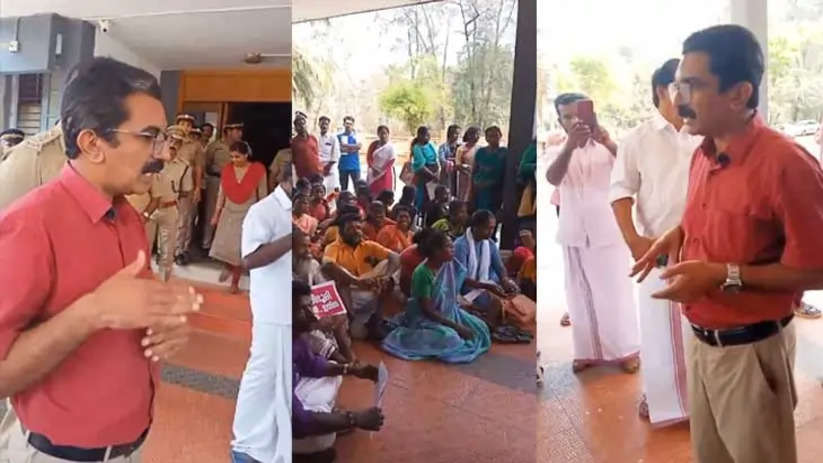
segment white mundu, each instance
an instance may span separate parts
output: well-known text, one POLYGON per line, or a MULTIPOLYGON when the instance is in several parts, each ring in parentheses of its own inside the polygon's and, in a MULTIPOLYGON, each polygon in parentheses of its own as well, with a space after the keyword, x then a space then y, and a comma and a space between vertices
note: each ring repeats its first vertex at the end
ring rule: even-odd
MULTIPOLYGON (((609 184, 614 157, 608 149, 601 144, 591 141, 583 147, 574 150, 566 174, 558 187, 561 205, 557 241, 563 247, 566 278, 567 307, 571 318, 575 360, 592 364, 621 362, 636 357, 639 351, 639 333, 636 308, 631 281, 628 277, 630 271, 631 257, 622 240, 620 232, 608 202, 609 184)), ((560 154, 560 146, 550 151, 549 164, 560 154)))
MULTIPOLYGON (((691 157, 702 139, 675 129, 659 112, 653 118, 632 130, 619 145, 617 159, 612 172, 609 202, 630 197, 635 200, 635 223, 639 234, 654 239, 679 223, 685 207, 691 157)), ((660 270, 654 269, 638 287, 638 300, 641 335, 641 351, 643 382, 651 424, 662 425, 682 421, 688 417, 684 339, 689 339, 689 325, 683 316, 679 304, 666 300, 652 299, 651 294, 664 288, 666 283, 659 278, 660 270)))

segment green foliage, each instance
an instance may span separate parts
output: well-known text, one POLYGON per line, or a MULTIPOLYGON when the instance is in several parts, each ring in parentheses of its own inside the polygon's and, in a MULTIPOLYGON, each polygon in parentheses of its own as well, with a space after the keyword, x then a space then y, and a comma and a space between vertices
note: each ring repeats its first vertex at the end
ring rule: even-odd
POLYGON ((395 80, 385 89, 381 93, 379 97, 379 104, 381 111, 403 122, 404 126, 409 133, 414 133, 419 126, 424 125, 433 112, 434 102, 430 91, 423 87, 420 82, 409 79, 395 80))

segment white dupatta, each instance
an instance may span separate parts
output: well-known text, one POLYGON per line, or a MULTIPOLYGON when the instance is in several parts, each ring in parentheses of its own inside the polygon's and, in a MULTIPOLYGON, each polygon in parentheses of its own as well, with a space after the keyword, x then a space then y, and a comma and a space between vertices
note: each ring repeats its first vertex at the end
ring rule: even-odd
POLYGON ((391 142, 387 142, 386 144, 380 147, 376 148, 372 155, 372 165, 369 167, 367 175, 367 182, 371 184, 383 178, 389 171, 389 167, 396 159, 394 147, 391 142), (378 173, 374 173, 375 169, 378 173))

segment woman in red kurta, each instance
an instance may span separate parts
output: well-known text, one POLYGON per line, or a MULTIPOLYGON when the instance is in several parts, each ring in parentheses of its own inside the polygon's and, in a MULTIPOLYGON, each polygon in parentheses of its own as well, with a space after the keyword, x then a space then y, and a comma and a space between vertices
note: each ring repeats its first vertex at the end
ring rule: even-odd
POLYGON ((243 267, 241 252, 242 224, 248 211, 252 205, 267 195, 268 189, 265 167, 259 163, 250 161, 251 149, 246 142, 235 142, 230 148, 232 163, 226 166, 221 173, 221 181, 217 207, 211 223, 216 226, 215 235, 209 256, 226 264, 219 281, 224 282, 231 276, 231 293, 239 292, 239 282, 243 267))

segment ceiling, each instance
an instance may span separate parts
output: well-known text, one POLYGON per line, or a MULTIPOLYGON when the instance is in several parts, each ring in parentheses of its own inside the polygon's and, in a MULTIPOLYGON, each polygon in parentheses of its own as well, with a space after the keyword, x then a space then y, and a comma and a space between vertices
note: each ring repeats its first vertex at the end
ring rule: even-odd
POLYGON ((0 0, 0 17, 21 16, 53 12, 64 16, 85 19, 96 24, 98 19, 110 19, 111 25, 109 36, 145 60, 164 70, 207 68, 270 67, 289 68, 291 63, 291 0, 123 0, 119 1, 103 0, 0 0), (242 60, 249 52, 287 55, 279 58, 269 58, 257 65, 247 65, 242 60))
POLYGON ((302 22, 320 19, 324 19, 341 16, 366 12, 434 2, 443 0, 348 0, 344 1, 336 0, 294 0, 293 11, 293 22, 297 23, 302 22))

